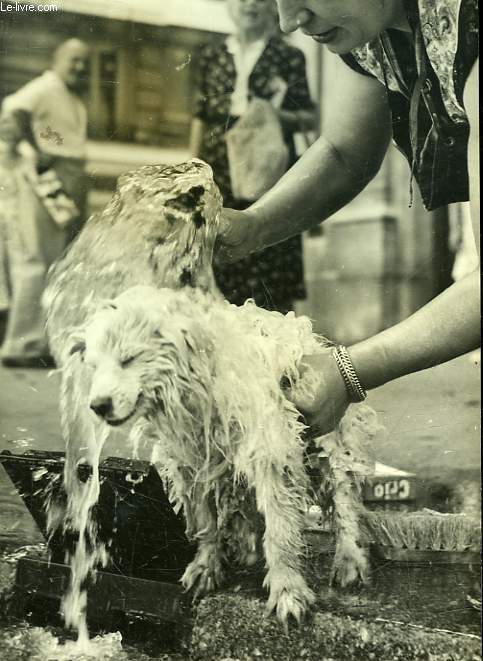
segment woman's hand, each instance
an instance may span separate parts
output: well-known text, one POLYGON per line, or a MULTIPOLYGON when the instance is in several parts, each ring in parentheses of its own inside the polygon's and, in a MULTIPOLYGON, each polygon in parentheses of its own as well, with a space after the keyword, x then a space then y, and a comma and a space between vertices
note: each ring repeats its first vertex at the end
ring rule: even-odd
POLYGON ((345 385, 333 356, 333 349, 329 348, 322 353, 304 356, 300 367, 302 376, 299 384, 294 384, 293 388, 286 393, 288 397, 297 407, 305 418, 311 429, 311 435, 317 436, 329 433, 333 430, 342 417, 350 402, 345 385))
POLYGON ((255 220, 249 210, 241 211, 226 208, 222 210, 217 243, 216 261, 222 264, 227 264, 235 262, 256 249, 256 237, 255 220))

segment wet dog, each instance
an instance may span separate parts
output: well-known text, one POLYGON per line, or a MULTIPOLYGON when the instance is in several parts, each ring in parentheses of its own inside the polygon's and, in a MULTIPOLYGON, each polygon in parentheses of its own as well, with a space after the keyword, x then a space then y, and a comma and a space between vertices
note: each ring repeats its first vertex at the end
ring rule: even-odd
MULTIPOLYGON (((290 616, 299 619, 315 599, 302 573, 304 546, 302 532, 311 486, 304 464, 303 423, 281 384, 310 388, 310 375, 300 379, 299 364, 301 356, 323 350, 327 343, 313 334, 309 319, 264 311, 251 304, 236 308, 221 300, 214 284, 211 261, 221 202, 207 165, 195 160, 172 169, 152 165, 122 178, 114 199, 100 216, 91 218, 68 254, 53 270, 46 295, 50 344, 62 371, 61 414, 66 446, 66 483, 73 504, 82 487, 72 477, 79 462, 99 455, 98 445, 108 429, 127 430, 134 445, 142 444, 152 447, 152 459, 170 481, 173 499, 184 509, 188 536, 198 541, 198 552, 182 578, 185 586, 199 596, 221 584, 227 563, 251 564, 262 551, 267 569, 265 584, 269 591, 268 607, 284 622, 290 616)), ((358 475, 361 471, 362 447, 374 430, 374 415, 366 406, 351 406, 335 432, 317 441, 315 457, 329 464, 329 472, 315 488, 334 516, 338 540, 332 577, 343 585, 367 574, 367 560, 360 545, 358 475)))
MULTIPOLYGON (((327 344, 313 333, 307 318, 268 312, 249 303, 239 308, 192 289, 181 291, 134 286, 98 310, 85 328, 85 346, 79 349, 91 384, 88 399, 91 410, 108 425, 118 427, 135 418, 134 434, 150 440, 153 461, 163 469, 172 486, 172 496, 184 509, 188 535, 198 541, 198 552, 182 578, 185 587, 200 595, 221 585, 227 565, 252 563, 262 548, 267 570, 265 584, 269 592, 268 609, 275 609, 282 622, 293 615, 298 621, 315 599, 303 576, 304 543, 303 538, 304 513, 309 507, 311 486, 304 464, 303 426, 297 411, 284 394, 281 384, 299 382, 298 363, 303 354, 321 351, 327 344)), ((366 576, 366 557, 358 545, 357 494, 351 473, 374 424, 374 415, 364 406, 351 408, 339 430, 318 443, 319 455, 328 456, 332 470, 326 485, 330 483, 338 528, 336 568, 339 580, 366 576)))

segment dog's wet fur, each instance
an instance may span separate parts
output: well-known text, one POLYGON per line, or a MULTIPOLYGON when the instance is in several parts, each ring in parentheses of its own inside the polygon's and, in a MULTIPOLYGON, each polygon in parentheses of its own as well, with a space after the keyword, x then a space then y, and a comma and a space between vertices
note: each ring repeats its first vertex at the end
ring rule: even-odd
MULTIPOLYGON (((267 569, 265 584, 269 592, 268 606, 285 623, 290 616, 299 621, 316 598, 302 575, 304 512, 309 504, 310 481, 304 466, 303 424, 294 406, 286 399, 281 383, 294 384, 298 378, 298 362, 304 353, 322 351, 327 344, 312 333, 309 320, 267 312, 252 305, 233 307, 221 299, 214 284, 211 262, 222 200, 207 165, 197 160, 172 168, 151 165, 121 178, 115 197, 100 216, 91 218, 70 251, 54 268, 46 295, 49 335, 53 352, 62 370, 61 409, 63 431, 67 445, 67 464, 73 465, 86 456, 86 448, 96 443, 100 426, 129 431, 133 443, 151 444, 153 459, 171 483, 173 497, 183 508, 189 537, 198 541, 198 552, 181 580, 197 596, 221 585, 229 562, 250 565, 263 552, 267 569)), ((361 467, 364 443, 374 431, 374 414, 364 406, 350 408, 337 431, 318 442, 321 457, 328 458, 330 470, 317 487, 325 508, 331 507, 338 537, 333 577, 344 584, 367 576, 367 560, 360 546, 360 503, 355 466, 361 467)))

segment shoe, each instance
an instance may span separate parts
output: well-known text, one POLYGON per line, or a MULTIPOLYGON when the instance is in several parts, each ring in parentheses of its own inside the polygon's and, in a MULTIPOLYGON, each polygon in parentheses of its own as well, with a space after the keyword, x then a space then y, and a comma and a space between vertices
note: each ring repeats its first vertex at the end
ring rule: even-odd
POLYGON ((38 356, 20 356, 2 357, 1 361, 3 366, 9 368, 22 368, 45 369, 52 369, 56 367, 54 360, 50 355, 42 355, 38 356))

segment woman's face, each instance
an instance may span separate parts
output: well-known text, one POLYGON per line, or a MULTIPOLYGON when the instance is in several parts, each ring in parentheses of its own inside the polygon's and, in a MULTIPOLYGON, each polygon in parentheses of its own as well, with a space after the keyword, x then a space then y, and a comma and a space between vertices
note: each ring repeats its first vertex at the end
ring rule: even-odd
POLYGON ((320 43, 324 44, 334 53, 345 53, 372 40, 388 27, 397 27, 404 16, 403 0, 277 0, 279 10, 281 27, 284 32, 290 32, 299 28, 320 43))
POLYGON ((273 0, 227 0, 228 11, 237 28, 248 30, 264 31, 274 24, 275 10, 275 4, 273 0))

